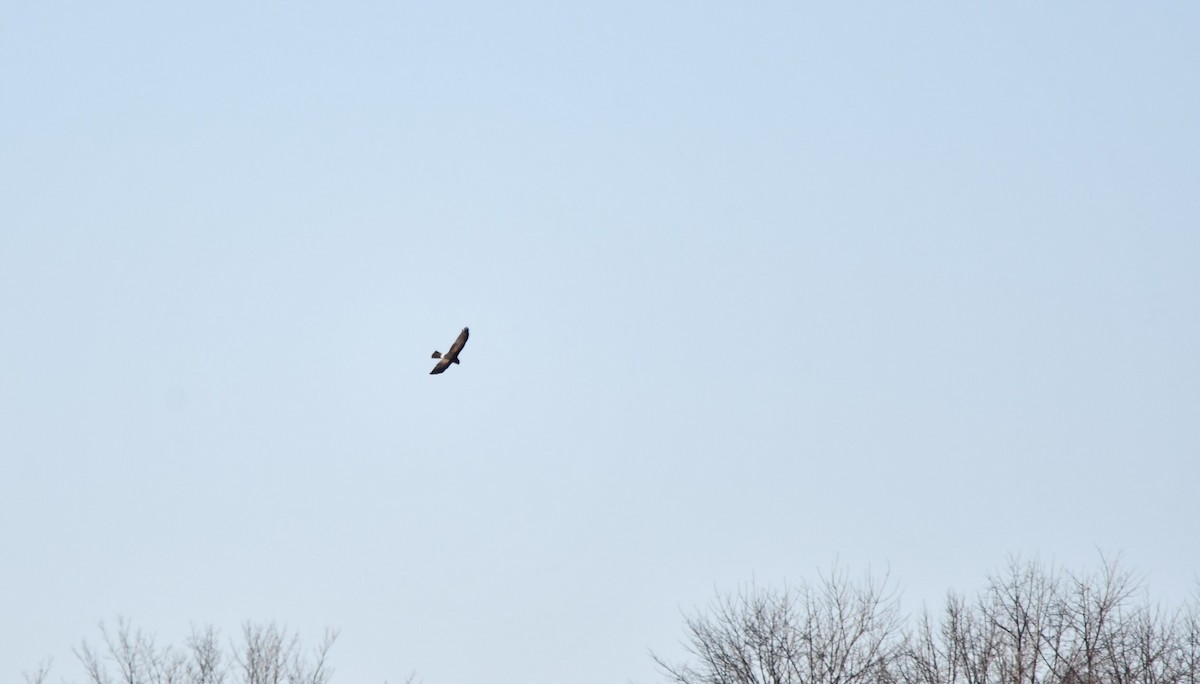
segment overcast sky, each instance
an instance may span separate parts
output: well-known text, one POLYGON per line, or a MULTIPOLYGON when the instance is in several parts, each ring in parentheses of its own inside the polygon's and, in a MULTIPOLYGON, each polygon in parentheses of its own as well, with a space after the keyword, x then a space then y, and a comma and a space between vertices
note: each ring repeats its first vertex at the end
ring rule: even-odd
POLYGON ((97 3, 8 1, 0 9, 0 681, 55 655, 56 675, 79 676, 70 648, 122 614, 167 642, 206 622, 235 637, 243 620, 278 621, 315 642, 326 625, 342 630, 333 654, 337 682, 397 682, 415 668, 428 684, 659 681, 647 651, 677 657, 682 614, 743 583, 801 583, 837 560, 854 572, 890 568, 912 612, 951 589, 972 592, 1013 553, 1080 569, 1118 552, 1158 598, 1174 603, 1194 590, 1200 552, 1200 6, 1193 3, 808 3, 614 2, 97 3), (465 325, 473 331, 459 366, 430 377, 432 350, 445 350, 465 325))

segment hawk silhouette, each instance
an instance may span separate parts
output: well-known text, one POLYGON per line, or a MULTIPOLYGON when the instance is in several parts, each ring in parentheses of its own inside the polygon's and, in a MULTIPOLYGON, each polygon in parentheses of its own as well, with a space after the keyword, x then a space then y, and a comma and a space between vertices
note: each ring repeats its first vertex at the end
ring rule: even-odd
POLYGON ((440 359, 438 363, 429 374, 438 374, 442 373, 453 364, 459 364, 459 355, 469 337, 469 328, 464 327, 459 335, 446 354, 444 355, 437 351, 433 351, 432 358, 436 359, 440 359))

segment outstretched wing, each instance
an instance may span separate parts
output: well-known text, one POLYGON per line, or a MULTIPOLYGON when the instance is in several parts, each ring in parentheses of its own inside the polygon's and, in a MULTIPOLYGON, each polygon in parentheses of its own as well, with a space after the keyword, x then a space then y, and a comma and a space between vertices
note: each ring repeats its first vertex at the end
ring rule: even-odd
POLYGON ((459 335, 445 356, 452 359, 456 358, 469 338, 469 328, 464 327, 459 335))
POLYGON ((452 363, 452 358, 448 356, 441 358, 434 368, 429 374, 439 374, 445 371, 452 363))

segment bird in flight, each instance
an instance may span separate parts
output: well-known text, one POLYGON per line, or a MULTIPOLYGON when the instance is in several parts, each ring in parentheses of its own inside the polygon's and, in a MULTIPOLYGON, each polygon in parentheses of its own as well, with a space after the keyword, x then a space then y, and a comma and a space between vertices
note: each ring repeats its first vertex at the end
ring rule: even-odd
POLYGON ((469 337, 469 328, 464 327, 459 335, 450 348, 448 352, 444 355, 437 351, 433 351, 432 358, 436 359, 440 359, 430 374, 439 374, 444 372, 452 363, 456 364, 460 363, 458 357, 469 337))

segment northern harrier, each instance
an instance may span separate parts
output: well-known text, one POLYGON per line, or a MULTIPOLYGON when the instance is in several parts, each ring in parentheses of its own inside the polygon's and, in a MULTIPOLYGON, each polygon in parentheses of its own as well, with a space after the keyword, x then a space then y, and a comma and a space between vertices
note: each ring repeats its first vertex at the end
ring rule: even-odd
POLYGON ((443 372, 452 364, 459 364, 459 354, 467 341, 469 336, 469 328, 464 327, 458 337, 444 356, 438 351, 433 352, 432 358, 440 360, 430 374, 439 374, 443 372))

